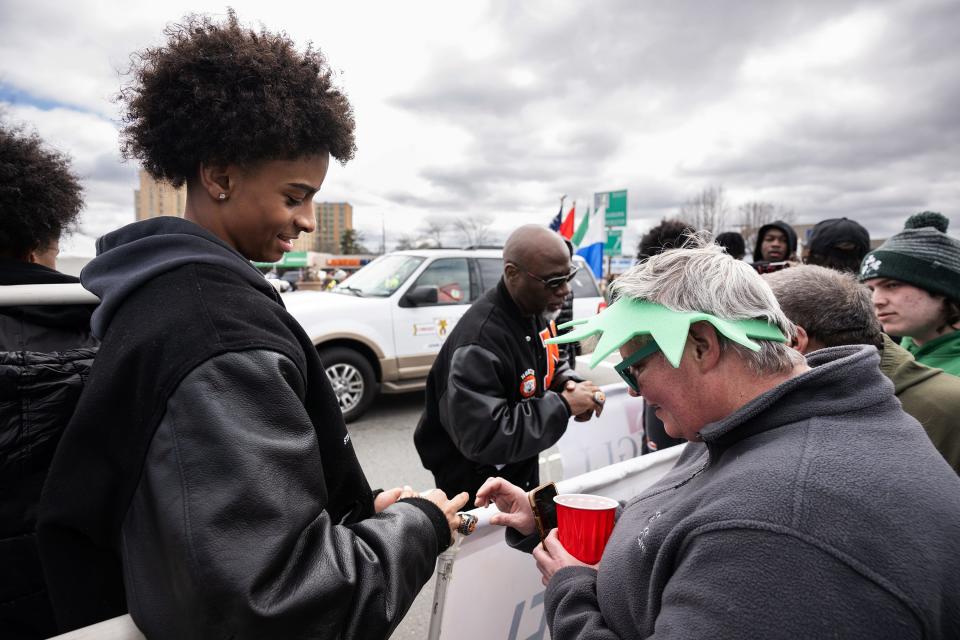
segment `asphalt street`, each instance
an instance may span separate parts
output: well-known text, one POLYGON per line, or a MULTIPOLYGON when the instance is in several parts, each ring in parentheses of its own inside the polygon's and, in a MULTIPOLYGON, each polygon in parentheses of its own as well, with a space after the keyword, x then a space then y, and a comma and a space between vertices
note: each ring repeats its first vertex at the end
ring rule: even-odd
MULTIPOLYGON (((432 475, 422 467, 413 442, 413 433, 423 408, 424 393, 417 392, 398 395, 382 395, 377 398, 369 412, 348 426, 357 455, 372 488, 388 488, 408 484, 420 492, 434 487, 432 475)), ((422 640, 427 634, 434 587, 433 578, 422 591, 392 637, 401 640, 422 640)), ((578 373, 602 386, 619 380, 607 361, 591 371, 587 366, 587 358, 581 356, 578 360, 578 373)))

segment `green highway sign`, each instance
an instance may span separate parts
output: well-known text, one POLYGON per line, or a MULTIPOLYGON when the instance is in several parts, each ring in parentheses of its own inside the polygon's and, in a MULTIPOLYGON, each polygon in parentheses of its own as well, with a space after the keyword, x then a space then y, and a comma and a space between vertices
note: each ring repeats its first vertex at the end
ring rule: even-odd
POLYGON ((595 193, 594 198, 594 209, 605 208, 605 226, 610 227, 621 227, 626 226, 627 220, 627 190, 595 193))
POLYGON ((622 254, 622 230, 619 229, 615 230, 608 230, 604 250, 604 255, 611 256, 618 256, 622 254))
POLYGON ((280 261, 274 263, 254 262, 257 267, 287 267, 292 268, 308 266, 308 259, 306 250, 285 253, 280 261))

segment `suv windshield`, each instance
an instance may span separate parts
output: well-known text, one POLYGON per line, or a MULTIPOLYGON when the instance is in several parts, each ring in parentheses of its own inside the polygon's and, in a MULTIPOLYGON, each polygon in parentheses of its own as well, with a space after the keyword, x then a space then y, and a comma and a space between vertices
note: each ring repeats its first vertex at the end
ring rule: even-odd
POLYGON ((378 258, 358 271, 342 283, 334 288, 333 292, 364 297, 387 297, 393 294, 410 276, 425 259, 421 257, 402 255, 389 255, 378 258))

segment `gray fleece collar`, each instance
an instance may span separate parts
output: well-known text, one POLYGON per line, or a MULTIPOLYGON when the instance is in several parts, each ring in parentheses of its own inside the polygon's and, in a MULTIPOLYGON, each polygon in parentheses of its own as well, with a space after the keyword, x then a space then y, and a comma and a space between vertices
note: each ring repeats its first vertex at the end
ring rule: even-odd
POLYGON ((700 438, 712 449, 727 447, 747 437, 785 425, 821 415, 832 415, 860 410, 888 400, 894 393, 893 383, 879 370, 880 357, 875 347, 868 345, 850 345, 827 348, 811 353, 807 358, 810 370, 783 383, 759 396, 722 420, 707 425, 699 431, 700 438))

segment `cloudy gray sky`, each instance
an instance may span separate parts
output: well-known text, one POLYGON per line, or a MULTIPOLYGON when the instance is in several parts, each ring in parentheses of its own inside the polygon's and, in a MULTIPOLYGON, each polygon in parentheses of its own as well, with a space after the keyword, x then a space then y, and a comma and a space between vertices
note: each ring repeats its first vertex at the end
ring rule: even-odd
MULTIPOLYGON (((427 216, 491 216, 500 236, 522 222, 549 222, 563 193, 582 210, 594 192, 627 188, 630 219, 626 245, 705 186, 722 184, 732 205, 763 199, 795 210, 798 223, 840 216, 854 217, 880 238, 898 231, 907 215, 927 208, 944 212, 960 228, 960 3, 954 0, 747 2, 638 1, 558 2, 244 2, 232 2, 242 21, 287 31, 298 43, 314 42, 324 51, 355 106, 358 126, 358 155, 347 167, 334 166, 317 200, 353 202, 356 222, 372 245, 378 244, 382 216, 390 243, 402 233, 413 233, 427 216)), ((191 11, 225 14, 225 4, 202 2, 1 0, 0 5, 0 103, 9 121, 28 123, 52 144, 72 154, 88 190, 81 232, 66 244, 70 253, 93 253, 92 238, 132 220, 136 167, 122 162, 118 150, 116 94, 132 51, 162 42, 162 27, 191 11)))

